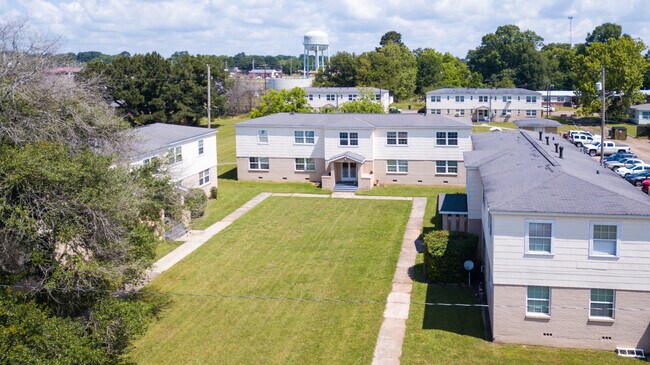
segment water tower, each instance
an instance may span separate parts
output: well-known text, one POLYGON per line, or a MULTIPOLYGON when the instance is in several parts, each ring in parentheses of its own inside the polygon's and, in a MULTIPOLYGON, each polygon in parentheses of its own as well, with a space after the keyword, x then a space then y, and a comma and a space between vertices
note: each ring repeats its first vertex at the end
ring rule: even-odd
POLYGON ((330 55, 329 50, 329 43, 328 36, 325 32, 319 31, 310 31, 305 34, 303 43, 304 47, 304 67, 303 76, 307 77, 309 71, 312 69, 310 63, 310 57, 313 51, 315 60, 314 69, 316 71, 325 67, 325 53, 327 53, 327 62, 329 62, 330 55))

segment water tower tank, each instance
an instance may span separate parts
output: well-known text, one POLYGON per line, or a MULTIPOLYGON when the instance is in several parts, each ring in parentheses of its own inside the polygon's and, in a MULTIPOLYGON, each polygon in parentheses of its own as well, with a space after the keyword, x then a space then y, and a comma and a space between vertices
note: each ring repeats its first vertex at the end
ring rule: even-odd
POLYGON ((328 36, 325 32, 319 31, 312 31, 305 33, 304 38, 303 45, 310 50, 315 50, 317 45, 319 49, 326 49, 329 45, 329 41, 328 36))
POLYGON ((314 63, 314 71, 318 71, 320 69, 325 67, 326 60, 329 61, 329 39, 326 32, 314 30, 316 31, 310 31, 304 34, 303 44, 304 48, 304 70, 303 68, 304 78, 312 70, 311 57, 313 57, 314 63), (314 56, 311 56, 312 52, 314 56))

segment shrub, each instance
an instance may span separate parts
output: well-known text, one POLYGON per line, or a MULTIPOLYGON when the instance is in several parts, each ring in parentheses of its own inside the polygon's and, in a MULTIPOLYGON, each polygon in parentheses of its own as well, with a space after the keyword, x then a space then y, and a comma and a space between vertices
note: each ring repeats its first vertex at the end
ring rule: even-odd
POLYGON ((185 204, 187 208, 190 212, 193 219, 201 217, 204 213, 207 206, 208 200, 207 196, 203 190, 198 188, 189 189, 189 190, 185 198, 185 204))
POLYGON ((218 195, 218 191, 217 187, 211 187, 210 192, 210 199, 217 199, 218 195))
POLYGON ((637 128, 637 136, 635 137, 650 137, 650 125, 639 125, 637 128))
POLYGON ((478 236, 462 232, 436 231, 432 231, 424 235, 425 254, 424 258, 425 272, 429 280, 436 282, 457 283, 465 279, 467 275, 463 265, 465 261, 474 259, 475 254, 478 243, 478 236))

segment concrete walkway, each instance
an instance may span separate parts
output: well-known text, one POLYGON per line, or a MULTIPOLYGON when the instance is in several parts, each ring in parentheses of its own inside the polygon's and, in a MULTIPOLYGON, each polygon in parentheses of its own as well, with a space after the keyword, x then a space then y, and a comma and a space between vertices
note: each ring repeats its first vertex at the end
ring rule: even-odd
POLYGON ((409 275, 409 270, 415 263, 417 253, 416 246, 416 241, 420 236, 427 200, 426 198, 413 198, 413 204, 402 243, 402 247, 392 285, 392 289, 388 296, 384 316, 384 321, 381 327, 374 352, 372 364, 377 365, 400 364, 400 359, 410 306, 410 298, 413 282, 409 275))
POLYGON ((196 230, 190 231, 178 239, 185 242, 174 250, 156 262, 151 269, 145 273, 146 279, 137 289, 141 288, 156 277, 176 264, 191 253, 200 247, 212 237, 227 227, 243 215, 273 194, 270 193, 260 193, 227 216, 204 230, 196 230))

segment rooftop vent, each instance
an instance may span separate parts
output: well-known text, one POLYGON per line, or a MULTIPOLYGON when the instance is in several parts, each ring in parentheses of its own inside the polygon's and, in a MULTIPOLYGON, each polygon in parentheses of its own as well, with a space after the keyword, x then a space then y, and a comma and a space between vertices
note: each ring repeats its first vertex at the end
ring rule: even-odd
POLYGON ((559 148, 559 158, 562 159, 563 157, 563 152, 564 148, 565 147, 561 146, 559 148))
POLYGON ((539 131, 539 141, 542 141, 542 136, 543 132, 541 131, 539 131))
POLYGON ((559 143, 554 143, 555 149, 555 153, 559 152, 558 151, 558 149, 559 143))
POLYGON ((549 136, 547 136, 545 137, 546 141, 546 145, 549 145, 549 136))

